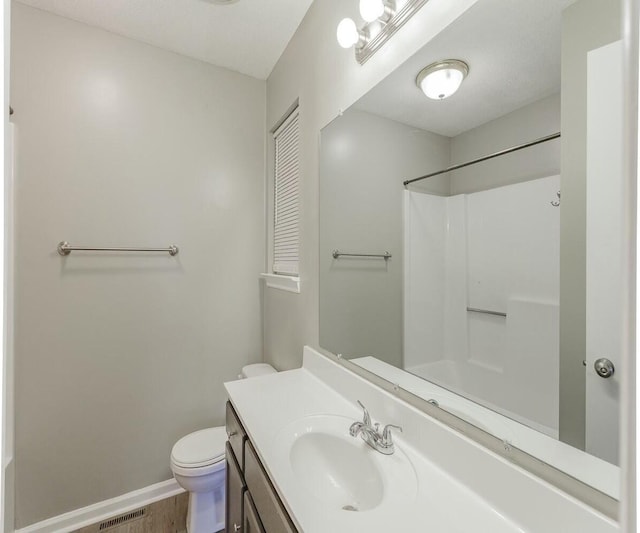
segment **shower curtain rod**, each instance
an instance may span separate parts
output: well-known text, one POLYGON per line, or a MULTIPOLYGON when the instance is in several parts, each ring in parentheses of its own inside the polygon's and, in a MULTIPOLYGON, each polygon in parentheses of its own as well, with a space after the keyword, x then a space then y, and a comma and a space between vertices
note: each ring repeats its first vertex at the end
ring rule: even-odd
POLYGON ((452 166, 448 168, 416 178, 404 181, 404 186, 406 187, 412 183, 439 175, 469 166, 507 154, 527 148, 552 140, 556 139, 561 137, 561 133, 558 132, 553 134, 519 145, 510 148, 464 163, 452 166))

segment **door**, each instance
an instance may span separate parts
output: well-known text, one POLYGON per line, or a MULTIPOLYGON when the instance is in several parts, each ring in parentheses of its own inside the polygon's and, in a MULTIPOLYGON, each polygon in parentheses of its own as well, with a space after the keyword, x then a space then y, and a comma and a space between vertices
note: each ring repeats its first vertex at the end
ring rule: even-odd
POLYGON ((623 284, 623 256, 625 215, 623 197, 623 54, 622 43, 619 41, 589 52, 587 60, 587 171, 586 322, 586 451, 613 464, 619 464, 619 419, 620 357, 623 341, 623 291, 628 290, 623 284), (598 359, 606 359, 616 368, 610 377, 601 377, 593 366, 598 359))

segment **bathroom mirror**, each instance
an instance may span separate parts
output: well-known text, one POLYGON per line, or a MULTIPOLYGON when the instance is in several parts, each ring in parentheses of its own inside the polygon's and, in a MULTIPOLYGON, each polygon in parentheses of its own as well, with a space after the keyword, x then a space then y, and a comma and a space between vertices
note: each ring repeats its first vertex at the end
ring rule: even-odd
POLYGON ((320 161, 320 346, 344 358, 615 498, 619 499, 619 358, 622 342, 622 269, 623 233, 621 12, 619 2, 607 0, 481 0, 322 131, 320 161), (468 73, 457 92, 445 99, 429 99, 415 82, 424 67, 451 58, 468 64, 468 73))

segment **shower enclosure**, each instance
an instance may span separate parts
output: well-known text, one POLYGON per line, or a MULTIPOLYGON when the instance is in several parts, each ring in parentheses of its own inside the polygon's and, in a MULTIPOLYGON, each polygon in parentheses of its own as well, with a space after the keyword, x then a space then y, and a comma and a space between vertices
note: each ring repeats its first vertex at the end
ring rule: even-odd
POLYGON ((445 197, 413 191, 405 191, 404 224, 404 369, 557 438, 558 434, 559 340, 560 176, 556 175, 479 192, 445 197))

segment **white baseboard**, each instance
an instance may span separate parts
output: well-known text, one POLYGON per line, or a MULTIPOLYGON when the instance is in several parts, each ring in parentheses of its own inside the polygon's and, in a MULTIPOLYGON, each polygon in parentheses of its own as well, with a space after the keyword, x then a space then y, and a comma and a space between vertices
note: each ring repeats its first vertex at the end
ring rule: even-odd
POLYGON ((60 515, 17 530, 14 533, 68 533, 95 523, 126 513, 153 503, 185 492, 173 478, 120 496, 60 515))

